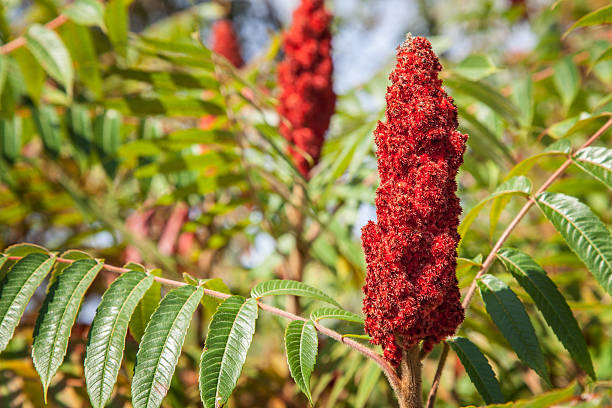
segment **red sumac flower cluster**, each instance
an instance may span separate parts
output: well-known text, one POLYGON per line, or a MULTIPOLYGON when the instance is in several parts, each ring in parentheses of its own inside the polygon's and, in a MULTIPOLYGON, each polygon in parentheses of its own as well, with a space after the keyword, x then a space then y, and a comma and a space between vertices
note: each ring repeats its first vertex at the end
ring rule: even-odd
POLYGON ((464 317, 456 276, 456 249, 459 238, 457 231, 461 209, 456 192, 456 176, 463 159, 467 136, 457 131, 457 111, 452 99, 446 94, 438 77, 441 66, 427 39, 409 37, 398 49, 396 67, 390 75, 391 84, 386 93, 386 122, 379 122, 375 132, 380 182, 376 195, 377 222, 369 222, 362 230, 362 241, 368 267, 363 310, 366 316, 366 329, 374 344, 382 344, 386 358, 396 364, 401 360, 402 348, 409 348, 424 339, 423 349, 427 351, 446 336, 452 335, 464 317))

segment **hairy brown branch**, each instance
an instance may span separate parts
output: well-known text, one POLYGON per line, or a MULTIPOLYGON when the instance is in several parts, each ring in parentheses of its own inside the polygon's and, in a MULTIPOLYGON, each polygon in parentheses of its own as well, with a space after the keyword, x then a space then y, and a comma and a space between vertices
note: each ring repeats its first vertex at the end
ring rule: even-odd
MULTIPOLYGON (((463 308, 467 310, 476 290, 478 279, 484 275, 492 265, 495 260, 496 254, 513 231, 532 206, 536 203, 536 197, 550 187, 572 163, 572 159, 578 151, 589 146, 607 130, 612 124, 612 117, 596 132, 571 156, 545 181, 535 194, 531 196, 504 231, 493 247, 476 275, 464 297, 462 304, 463 308)), ((445 341, 431 389, 427 399, 427 408, 433 408, 437 391, 440 383, 441 376, 449 350, 449 345, 445 341)))

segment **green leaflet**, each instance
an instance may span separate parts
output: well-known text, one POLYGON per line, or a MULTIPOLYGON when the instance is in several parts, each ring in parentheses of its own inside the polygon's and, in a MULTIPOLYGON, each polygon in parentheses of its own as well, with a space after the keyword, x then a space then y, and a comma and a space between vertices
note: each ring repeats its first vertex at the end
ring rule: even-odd
POLYGON ((251 296, 257 299, 267 296, 290 295, 307 297, 319 300, 341 307, 334 299, 320 290, 298 281, 288 280, 271 280, 260 283, 251 290, 251 296))
POLYGON ((335 319, 364 324, 364 319, 360 316, 351 312, 341 309, 333 307, 321 307, 311 312, 310 317, 314 322, 324 319, 335 319))
POLYGON ((67 348, 71 329, 76 319, 83 296, 104 264, 91 259, 82 259, 74 262, 61 273, 50 288, 37 319, 33 337, 32 355, 35 368, 41 378, 46 402, 47 391, 52 378, 63 361, 67 348))
POLYGON ((289 368, 292 376, 300 388, 308 398, 311 404, 314 405, 310 389, 310 377, 315 366, 318 347, 317 333, 313 321, 306 321, 296 320, 289 323, 285 332, 285 344, 289 368))
POLYGON ((536 202, 546 217, 563 237, 568 245, 585 264, 601 285, 608 293, 612 295, 612 236, 606 227, 590 208, 573 197, 558 193, 550 193, 546 192, 538 195, 536 202))
POLYGON ((566 110, 570 107, 579 92, 580 86, 580 76, 577 68, 573 61, 571 56, 568 55, 557 63, 554 67, 553 81, 557 90, 560 95, 566 110))
POLYGON ((535 370, 546 383, 550 384, 543 355, 533 327, 523 305, 515 294, 505 283, 491 275, 487 274, 478 280, 479 289, 487 311, 495 324, 500 330, 519 358, 523 363, 535 370))
POLYGON ((201 356, 199 382, 201 398, 206 408, 216 408, 217 403, 222 405, 227 401, 233 390, 240 375, 255 329, 255 324, 258 313, 258 308, 256 300, 251 298, 247 300, 239 296, 232 296, 224 301, 218 308, 211 323, 203 352, 201 356))
POLYGON ((505 402, 500 385, 493 371, 486 358, 475 344, 466 338, 456 337, 447 342, 456 353, 474 385, 487 404, 505 402))
POLYGON ((580 392, 580 387, 574 382, 564 388, 551 391, 547 393, 543 393, 526 399, 509 402, 505 404, 498 404, 490 405, 486 408, 548 408, 552 406, 560 406, 558 404, 571 401, 575 399, 575 395, 580 392))
POLYGON ((104 16, 104 21, 108 30, 108 36, 116 52, 124 58, 127 57, 129 21, 129 17, 127 13, 127 5, 125 0, 111 0, 106 4, 106 8, 104 16))
POLYGON ((59 117, 53 107, 46 105, 33 108, 32 114, 36 128, 43 142, 46 151, 53 157, 57 157, 61 147, 61 129, 59 117))
POLYGON ((22 121, 21 117, 16 116, 10 119, 4 118, 0 118, 0 150, 1 156, 11 163, 15 162, 21 154, 22 142, 22 121))
POLYGON ((516 124, 516 118, 520 113, 513 103, 503 96, 496 90, 483 82, 472 81, 461 77, 457 74, 445 79, 444 84, 456 91, 470 96, 478 100, 503 117, 510 123, 516 124))
POLYGON ((65 87, 67 95, 71 98, 74 75, 72 61, 69 53, 67 49, 59 36, 53 31, 40 24, 32 24, 28 30, 26 36, 26 43, 27 47, 47 73, 54 79, 65 87))
POLYGON ((96 25, 100 27, 104 27, 104 4, 94 0, 77 0, 64 9, 63 14, 66 15, 69 19, 78 24, 88 26, 96 25))
POLYGON ((88 394, 93 407, 104 407, 110 399, 121 364, 129 321, 131 316, 140 300, 153 283, 154 277, 138 271, 129 271, 115 280, 103 296, 90 329, 84 365, 84 371, 88 394))
MULTIPOLYGON (((55 257, 39 253, 30 253, 13 265, 13 266, 0 283, 0 352, 5 349, 13 335, 14 331, 18 324, 31 297, 47 275, 55 261, 55 257)), ((7 259, 5 256, 0 259, 0 267, 7 259)))
POLYGON ((587 147, 578 151, 573 158, 574 163, 584 171, 603 183, 610 189, 612 189, 612 149, 601 147, 587 147))
POLYGON ((132 393, 132 403, 135 408, 144 408, 159 407, 167 392, 180 355, 186 333, 193 314, 200 302, 204 288, 185 285, 169 292, 163 299, 151 317, 141 341, 137 355, 131 387, 132 393))
POLYGON ((565 32, 563 36, 568 35, 572 31, 577 28, 603 24, 608 24, 612 23, 612 5, 608 5, 596 10, 584 16, 577 21, 565 32))
POLYGON ((591 378, 596 378, 591 359, 585 340, 578 324, 574 317, 570 308, 552 280, 547 276, 545 271, 529 256, 515 249, 503 248, 498 251, 497 256, 518 282, 527 292, 540 310, 546 321, 563 345, 591 378))
MULTIPOLYGON (((161 283, 154 281, 136 307, 129 322, 129 330, 131 334, 137 342, 140 342, 145 331, 145 329, 151 317, 161 300, 161 283)), ((153 270, 149 273, 154 276, 161 276, 161 271, 157 270, 153 270)))
MULTIPOLYGON (((469 228, 480 212, 489 201, 502 197, 508 197, 514 195, 520 195, 527 196, 530 194, 532 186, 530 180, 523 176, 518 176, 510 179, 501 184, 494 192, 474 206, 464 217, 458 229, 459 234, 463 239, 469 228)), ((461 240, 459 244, 460 246, 462 241, 461 240)))
POLYGON ((355 399, 354 408, 363 408, 366 404, 380 378, 382 372, 379 366, 371 360, 366 363, 367 367, 363 372, 355 399))

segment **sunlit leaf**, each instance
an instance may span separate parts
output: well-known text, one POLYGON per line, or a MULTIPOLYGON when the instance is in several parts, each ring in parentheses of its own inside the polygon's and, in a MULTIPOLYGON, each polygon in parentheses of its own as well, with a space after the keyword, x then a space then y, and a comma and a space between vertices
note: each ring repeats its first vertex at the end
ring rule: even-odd
POLYGON ((288 280, 271 280, 260 283, 251 290, 251 296, 256 299, 263 297, 270 296, 291 295, 311 298, 323 301, 339 307, 341 306, 331 297, 320 290, 298 281, 288 280))
POLYGON ((256 299, 246 299, 239 296, 232 296, 224 301, 218 308, 210 325, 205 347, 201 357, 199 383, 201 399, 206 408, 215 408, 226 403, 234 388, 242 370, 254 333, 258 310, 256 299))
POLYGON ((612 149, 601 147, 587 147, 577 151, 573 158, 575 164, 583 170, 598 180, 605 184, 608 188, 612 189, 612 149))
POLYGON ((546 192, 538 195, 536 202, 545 215, 563 237, 568 245, 585 264, 601 285, 608 293, 612 294, 612 236, 606 227, 590 208, 573 197, 558 193, 550 193, 546 192))
POLYGON ((135 408, 159 408, 169 388, 170 383, 178 361, 189 324, 203 294, 203 290, 190 285, 186 285, 172 290, 165 296, 152 316, 147 326, 138 350, 131 387, 132 393, 132 403, 135 408))
POLYGON ((285 345, 289 367, 292 377, 309 400, 312 405, 314 404, 310 390, 310 377, 315 366, 318 347, 317 333, 312 321, 305 321, 297 320, 289 323, 285 332, 285 345))

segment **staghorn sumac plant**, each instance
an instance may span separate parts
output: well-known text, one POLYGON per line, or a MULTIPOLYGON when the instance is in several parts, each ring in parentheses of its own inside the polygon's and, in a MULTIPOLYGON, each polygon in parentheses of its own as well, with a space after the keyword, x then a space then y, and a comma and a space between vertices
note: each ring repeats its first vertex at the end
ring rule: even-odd
POLYGON ((6 1, 0 13, 0 287, 0 406, 271 407, 452 407, 461 405, 598 407, 610 405, 612 238, 610 233, 612 162, 610 145, 612 66, 608 27, 588 28, 609 19, 609 5, 580 18, 593 1, 562 2, 551 7, 544 2, 421 2, 418 12, 411 2, 301 0, 291 17, 283 2, 197 2, 174 15, 154 2, 76 0, 64 5, 6 1), (393 52, 406 29, 432 36, 411 37, 393 52), (235 28, 250 62, 242 65, 235 28), (269 41, 265 51, 255 44, 265 33, 269 41), (420 13, 414 22, 403 17, 406 11, 420 13), (231 5, 231 23, 223 18, 231 5))

